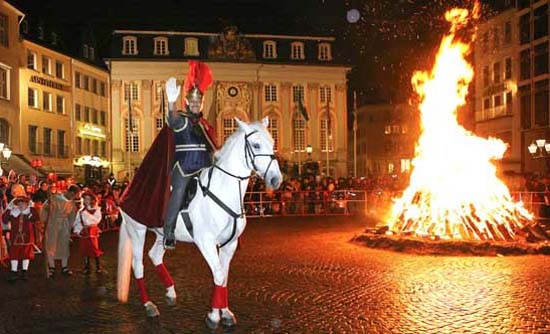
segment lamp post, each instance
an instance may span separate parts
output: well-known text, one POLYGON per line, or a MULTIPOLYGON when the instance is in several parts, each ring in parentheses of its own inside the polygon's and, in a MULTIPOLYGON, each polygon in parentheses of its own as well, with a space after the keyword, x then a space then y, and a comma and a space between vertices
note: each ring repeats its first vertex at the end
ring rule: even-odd
POLYGON ((550 142, 548 142, 544 139, 537 139, 533 142, 527 147, 530 154, 533 159, 546 159, 546 173, 548 174, 550 171, 549 159, 550 157, 550 142))
POLYGON ((311 155, 313 150, 311 145, 309 143, 306 147, 306 151, 308 155, 308 161, 311 161, 311 155))
POLYGON ((3 158, 0 162, 0 166, 7 162, 11 156, 12 152, 12 150, 7 147, 4 143, 0 143, 0 151, 2 152, 2 156, 3 158), (4 158, 7 161, 5 162, 4 163, 4 158))

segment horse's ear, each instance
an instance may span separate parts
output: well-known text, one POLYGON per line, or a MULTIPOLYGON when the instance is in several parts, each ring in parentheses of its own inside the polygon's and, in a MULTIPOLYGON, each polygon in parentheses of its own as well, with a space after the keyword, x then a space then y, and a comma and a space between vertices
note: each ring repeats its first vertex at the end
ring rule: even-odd
POLYGON ((265 128, 268 128, 269 124, 269 117, 267 116, 262 119, 262 123, 265 128))
POLYGON ((244 133, 246 133, 250 132, 248 124, 240 120, 240 119, 236 117, 234 118, 239 128, 240 128, 246 132, 244 133))

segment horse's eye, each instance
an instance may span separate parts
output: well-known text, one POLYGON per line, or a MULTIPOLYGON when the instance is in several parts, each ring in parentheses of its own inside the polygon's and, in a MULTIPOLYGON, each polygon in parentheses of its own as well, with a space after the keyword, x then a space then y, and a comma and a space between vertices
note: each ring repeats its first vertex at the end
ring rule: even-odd
POLYGON ((260 144, 256 143, 254 143, 253 146, 254 149, 259 149, 260 148, 260 144))

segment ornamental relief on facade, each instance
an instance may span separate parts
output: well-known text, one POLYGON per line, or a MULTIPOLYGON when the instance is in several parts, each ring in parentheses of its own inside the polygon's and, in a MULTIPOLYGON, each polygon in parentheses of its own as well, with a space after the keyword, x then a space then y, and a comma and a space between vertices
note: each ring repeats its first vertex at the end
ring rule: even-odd
POLYGON ((252 96, 251 89, 248 83, 240 82, 218 82, 216 89, 216 95, 217 113, 218 115, 222 113, 243 112, 248 115, 251 108, 252 96))

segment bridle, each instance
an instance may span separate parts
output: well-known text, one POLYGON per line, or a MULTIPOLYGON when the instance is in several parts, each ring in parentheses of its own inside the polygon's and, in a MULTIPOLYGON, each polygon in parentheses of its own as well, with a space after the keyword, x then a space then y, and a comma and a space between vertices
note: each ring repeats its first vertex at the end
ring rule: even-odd
POLYGON ((252 148, 248 139, 252 135, 258 132, 258 130, 255 130, 245 135, 245 146, 244 144, 246 164, 248 168, 254 169, 254 171, 259 171, 255 163, 255 159, 258 157, 270 157, 271 159, 264 173, 263 177, 264 181, 270 168, 275 158, 275 154, 257 154, 252 148))

